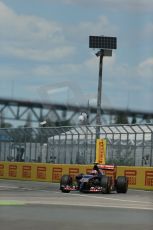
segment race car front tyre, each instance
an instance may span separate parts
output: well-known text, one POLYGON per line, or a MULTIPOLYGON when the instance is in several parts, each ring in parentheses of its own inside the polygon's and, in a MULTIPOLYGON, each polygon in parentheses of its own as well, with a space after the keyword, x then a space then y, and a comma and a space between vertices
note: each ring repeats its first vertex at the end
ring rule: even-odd
POLYGON ((117 178, 116 185, 116 189, 117 193, 126 193, 128 189, 128 181, 127 177, 123 176, 118 176, 117 178))
POLYGON ((70 191, 64 189, 65 186, 71 186, 73 181, 71 176, 69 175, 63 175, 60 180, 60 190, 65 193, 69 193, 70 191))
POLYGON ((101 179, 102 193, 107 194, 109 194, 111 190, 111 177, 110 177, 103 175, 101 179))

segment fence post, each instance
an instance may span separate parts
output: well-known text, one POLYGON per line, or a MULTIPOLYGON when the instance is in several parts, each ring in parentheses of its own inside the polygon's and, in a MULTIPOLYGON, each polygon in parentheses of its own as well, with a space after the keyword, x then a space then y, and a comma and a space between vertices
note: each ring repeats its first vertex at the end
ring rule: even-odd
POLYGON ((152 166, 153 164, 152 160, 153 158, 153 131, 151 134, 151 148, 150 161, 150 166, 152 166))

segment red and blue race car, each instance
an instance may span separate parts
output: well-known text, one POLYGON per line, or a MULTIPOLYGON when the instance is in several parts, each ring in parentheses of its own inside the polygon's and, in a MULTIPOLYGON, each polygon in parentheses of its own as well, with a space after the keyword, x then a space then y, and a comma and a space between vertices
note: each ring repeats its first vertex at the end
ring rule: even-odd
POLYGON ((125 176, 116 176, 116 166, 112 165, 107 165, 97 164, 98 163, 94 164, 93 168, 89 174, 80 174, 76 176, 75 181, 73 181, 73 178, 69 175, 63 175, 60 180, 60 190, 65 193, 69 193, 71 191, 89 192, 93 192, 110 193, 111 191, 115 191, 118 193, 126 193, 128 189, 128 178, 125 176))

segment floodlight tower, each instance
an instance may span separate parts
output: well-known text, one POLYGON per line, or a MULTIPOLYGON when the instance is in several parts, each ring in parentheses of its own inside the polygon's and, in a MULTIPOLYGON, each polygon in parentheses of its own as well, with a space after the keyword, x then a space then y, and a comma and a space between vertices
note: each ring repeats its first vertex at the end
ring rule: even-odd
POLYGON ((103 61, 103 57, 106 56, 112 56, 112 49, 116 49, 117 47, 117 38, 115 37, 96 36, 89 36, 89 48, 98 49, 100 50, 96 53, 97 58, 98 57, 100 57, 99 62, 99 75, 98 84, 97 101, 97 107, 96 124, 96 139, 98 139, 100 138, 100 134, 101 116, 101 105, 102 87, 102 75, 103 61))

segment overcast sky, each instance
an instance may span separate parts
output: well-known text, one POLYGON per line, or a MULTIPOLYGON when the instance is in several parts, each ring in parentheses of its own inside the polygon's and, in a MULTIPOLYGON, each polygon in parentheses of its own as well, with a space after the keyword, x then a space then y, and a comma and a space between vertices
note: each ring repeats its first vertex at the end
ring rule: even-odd
POLYGON ((0 0, 0 97, 45 101, 74 104, 87 104, 89 100, 91 105, 96 104, 98 77, 98 69, 99 59, 95 56, 96 50, 89 49, 89 35, 100 35, 117 37, 117 50, 113 50, 113 57, 104 57, 103 67, 102 103, 104 106, 137 110, 153 111, 153 0, 0 0))

